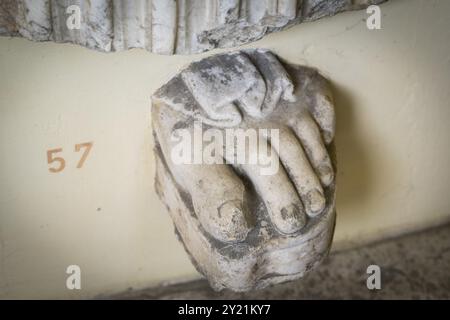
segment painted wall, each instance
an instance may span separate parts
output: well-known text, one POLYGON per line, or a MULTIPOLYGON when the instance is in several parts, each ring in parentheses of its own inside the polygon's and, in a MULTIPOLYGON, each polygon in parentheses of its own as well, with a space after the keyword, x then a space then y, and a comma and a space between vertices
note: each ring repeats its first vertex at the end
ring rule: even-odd
MULTIPOLYGON (((171 222, 153 189, 154 165, 153 161, 149 98, 152 92, 188 63, 203 56, 158 56, 139 50, 113 54, 102 54, 71 45, 31 42, 21 39, 0 39, 0 298, 73 298, 88 297, 198 276, 174 235, 171 222), (82 290, 66 290, 66 267, 72 264, 80 265, 82 272, 82 290), (62 148, 55 156, 62 156, 67 164, 61 172, 51 174, 47 160, 47 150, 62 148), (75 152, 75 144, 94 142, 82 168, 76 168, 83 151, 75 152)), ((366 11, 347 13, 273 34, 249 46, 270 48, 289 61, 317 67, 333 82, 337 104, 338 196, 338 217, 334 248, 342 248, 425 227, 450 220, 450 153, 449 148, 450 126, 450 0, 394 0, 382 6, 382 30, 369 31, 365 25, 366 11)))

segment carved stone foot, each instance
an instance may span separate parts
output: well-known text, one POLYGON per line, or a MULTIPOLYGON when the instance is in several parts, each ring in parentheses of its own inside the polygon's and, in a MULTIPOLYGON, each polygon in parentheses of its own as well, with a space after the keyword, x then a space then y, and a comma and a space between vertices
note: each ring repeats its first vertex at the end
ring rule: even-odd
POLYGON ((157 91, 152 98, 152 119, 156 145, 155 149, 157 165, 156 189, 171 215, 178 235, 196 268, 207 278, 215 290, 226 288, 237 291, 245 291, 301 277, 318 263, 328 253, 333 235, 335 218, 335 169, 331 154, 335 123, 333 102, 327 81, 316 70, 283 62, 267 50, 247 50, 213 56, 191 64, 157 91))

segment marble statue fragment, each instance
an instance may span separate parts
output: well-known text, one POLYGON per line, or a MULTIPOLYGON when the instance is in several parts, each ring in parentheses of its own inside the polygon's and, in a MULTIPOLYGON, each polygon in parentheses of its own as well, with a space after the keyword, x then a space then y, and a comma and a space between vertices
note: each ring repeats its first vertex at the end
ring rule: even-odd
POLYGON ((268 50, 254 49, 215 55, 193 63, 156 91, 152 97, 152 117, 157 167, 156 190, 167 208, 179 237, 197 270, 204 275, 215 290, 227 288, 236 291, 245 291, 299 278, 319 263, 328 253, 333 235, 335 220, 335 166, 333 154, 333 141, 335 129, 335 118, 333 100, 328 81, 313 69, 286 63, 268 50), (195 149, 199 138, 202 142, 200 151, 195 149), (241 161, 237 160, 242 153, 241 161))
POLYGON ((0 36, 18 36, 37 41, 69 42, 104 52, 119 51, 135 48, 144 48, 149 51, 160 54, 188 54, 201 52, 213 49, 233 47, 257 40, 269 33, 278 31, 299 23, 311 21, 336 14, 343 11, 363 9, 372 4, 379 4, 387 0, 201 0, 132 0, 0 0, 0 36), (71 6, 78 6, 81 24, 79 29, 68 28, 67 21, 76 12, 68 9, 71 6))

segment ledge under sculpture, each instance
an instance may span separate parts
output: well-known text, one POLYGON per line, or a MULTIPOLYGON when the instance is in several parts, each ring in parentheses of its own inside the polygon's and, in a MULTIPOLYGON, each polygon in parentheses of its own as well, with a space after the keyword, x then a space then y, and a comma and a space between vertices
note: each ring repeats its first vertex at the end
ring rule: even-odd
POLYGON ((176 232, 198 271, 204 275, 215 290, 227 288, 236 291, 245 291, 299 278, 321 261, 329 251, 334 230, 335 218, 335 170, 333 147, 335 120, 333 101, 328 82, 314 69, 285 63, 269 51, 257 49, 240 51, 212 56, 193 63, 156 91, 152 98, 152 117, 157 167, 156 188, 174 223, 176 232), (195 156, 195 136, 205 142, 200 156, 195 156), (248 154, 240 161, 236 161, 240 151, 248 154), (235 133, 231 140, 223 139, 231 133, 235 133), (245 142, 243 148, 238 148, 239 140, 245 142), (183 161, 176 157, 185 152, 183 161), (194 143, 190 140, 185 137, 194 137, 194 143))
POLYGON ((266 34, 284 29, 296 24, 315 20, 349 10, 363 9, 372 4, 379 4, 387 0, 202 0, 132 0, 0 0, 0 36, 18 36, 37 41, 67 42, 106 52, 126 50, 132 48, 144 48, 149 51, 160 54, 186 54, 202 52, 216 48, 224 48, 237 46, 260 39, 266 34), (66 10, 73 5, 78 6, 80 11, 81 29, 69 29, 66 24, 68 17, 72 14, 66 10))

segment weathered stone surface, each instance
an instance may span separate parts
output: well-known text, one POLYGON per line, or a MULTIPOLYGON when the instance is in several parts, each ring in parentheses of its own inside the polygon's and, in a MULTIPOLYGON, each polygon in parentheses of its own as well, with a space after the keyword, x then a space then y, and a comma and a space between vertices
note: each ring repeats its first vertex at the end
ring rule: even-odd
POLYGON ((156 188, 171 215, 177 232, 198 271, 205 275, 215 290, 226 288, 237 291, 245 291, 301 277, 320 262, 329 250, 334 230, 335 214, 335 167, 332 163, 332 146, 335 122, 333 102, 327 81, 315 70, 282 62, 273 54, 265 50, 245 50, 206 58, 194 63, 174 77, 152 96, 152 112, 157 168, 156 188), (190 161, 181 163, 174 160, 174 151, 181 146, 191 148, 191 141, 185 142, 180 136, 197 136, 200 122, 200 138, 207 131, 215 133, 202 150, 212 145, 218 146, 217 159, 225 161, 209 163, 190 161), (233 161, 240 150, 260 158, 262 142, 269 142, 270 164, 277 163, 276 170, 262 171, 269 164, 233 161), (252 130, 258 133, 253 141, 258 143, 258 148, 250 149, 251 137, 246 148, 237 149, 238 139, 232 142, 233 152, 228 153, 230 145, 218 138, 232 131, 238 138, 252 130))
POLYGON ((187 54, 205 51, 218 47, 223 48, 236 46, 260 39, 266 34, 280 30, 299 23, 315 20, 344 11, 362 9, 371 4, 379 4, 387 0, 202 0, 137 0, 131 1, 118 0, 0 0, 0 36, 21 36, 31 40, 40 41, 69 42, 105 52, 126 50, 132 48, 144 48, 152 52, 162 54, 187 54), (78 5, 81 10, 81 29, 68 30, 66 22, 71 13, 66 11, 70 5, 78 5))

